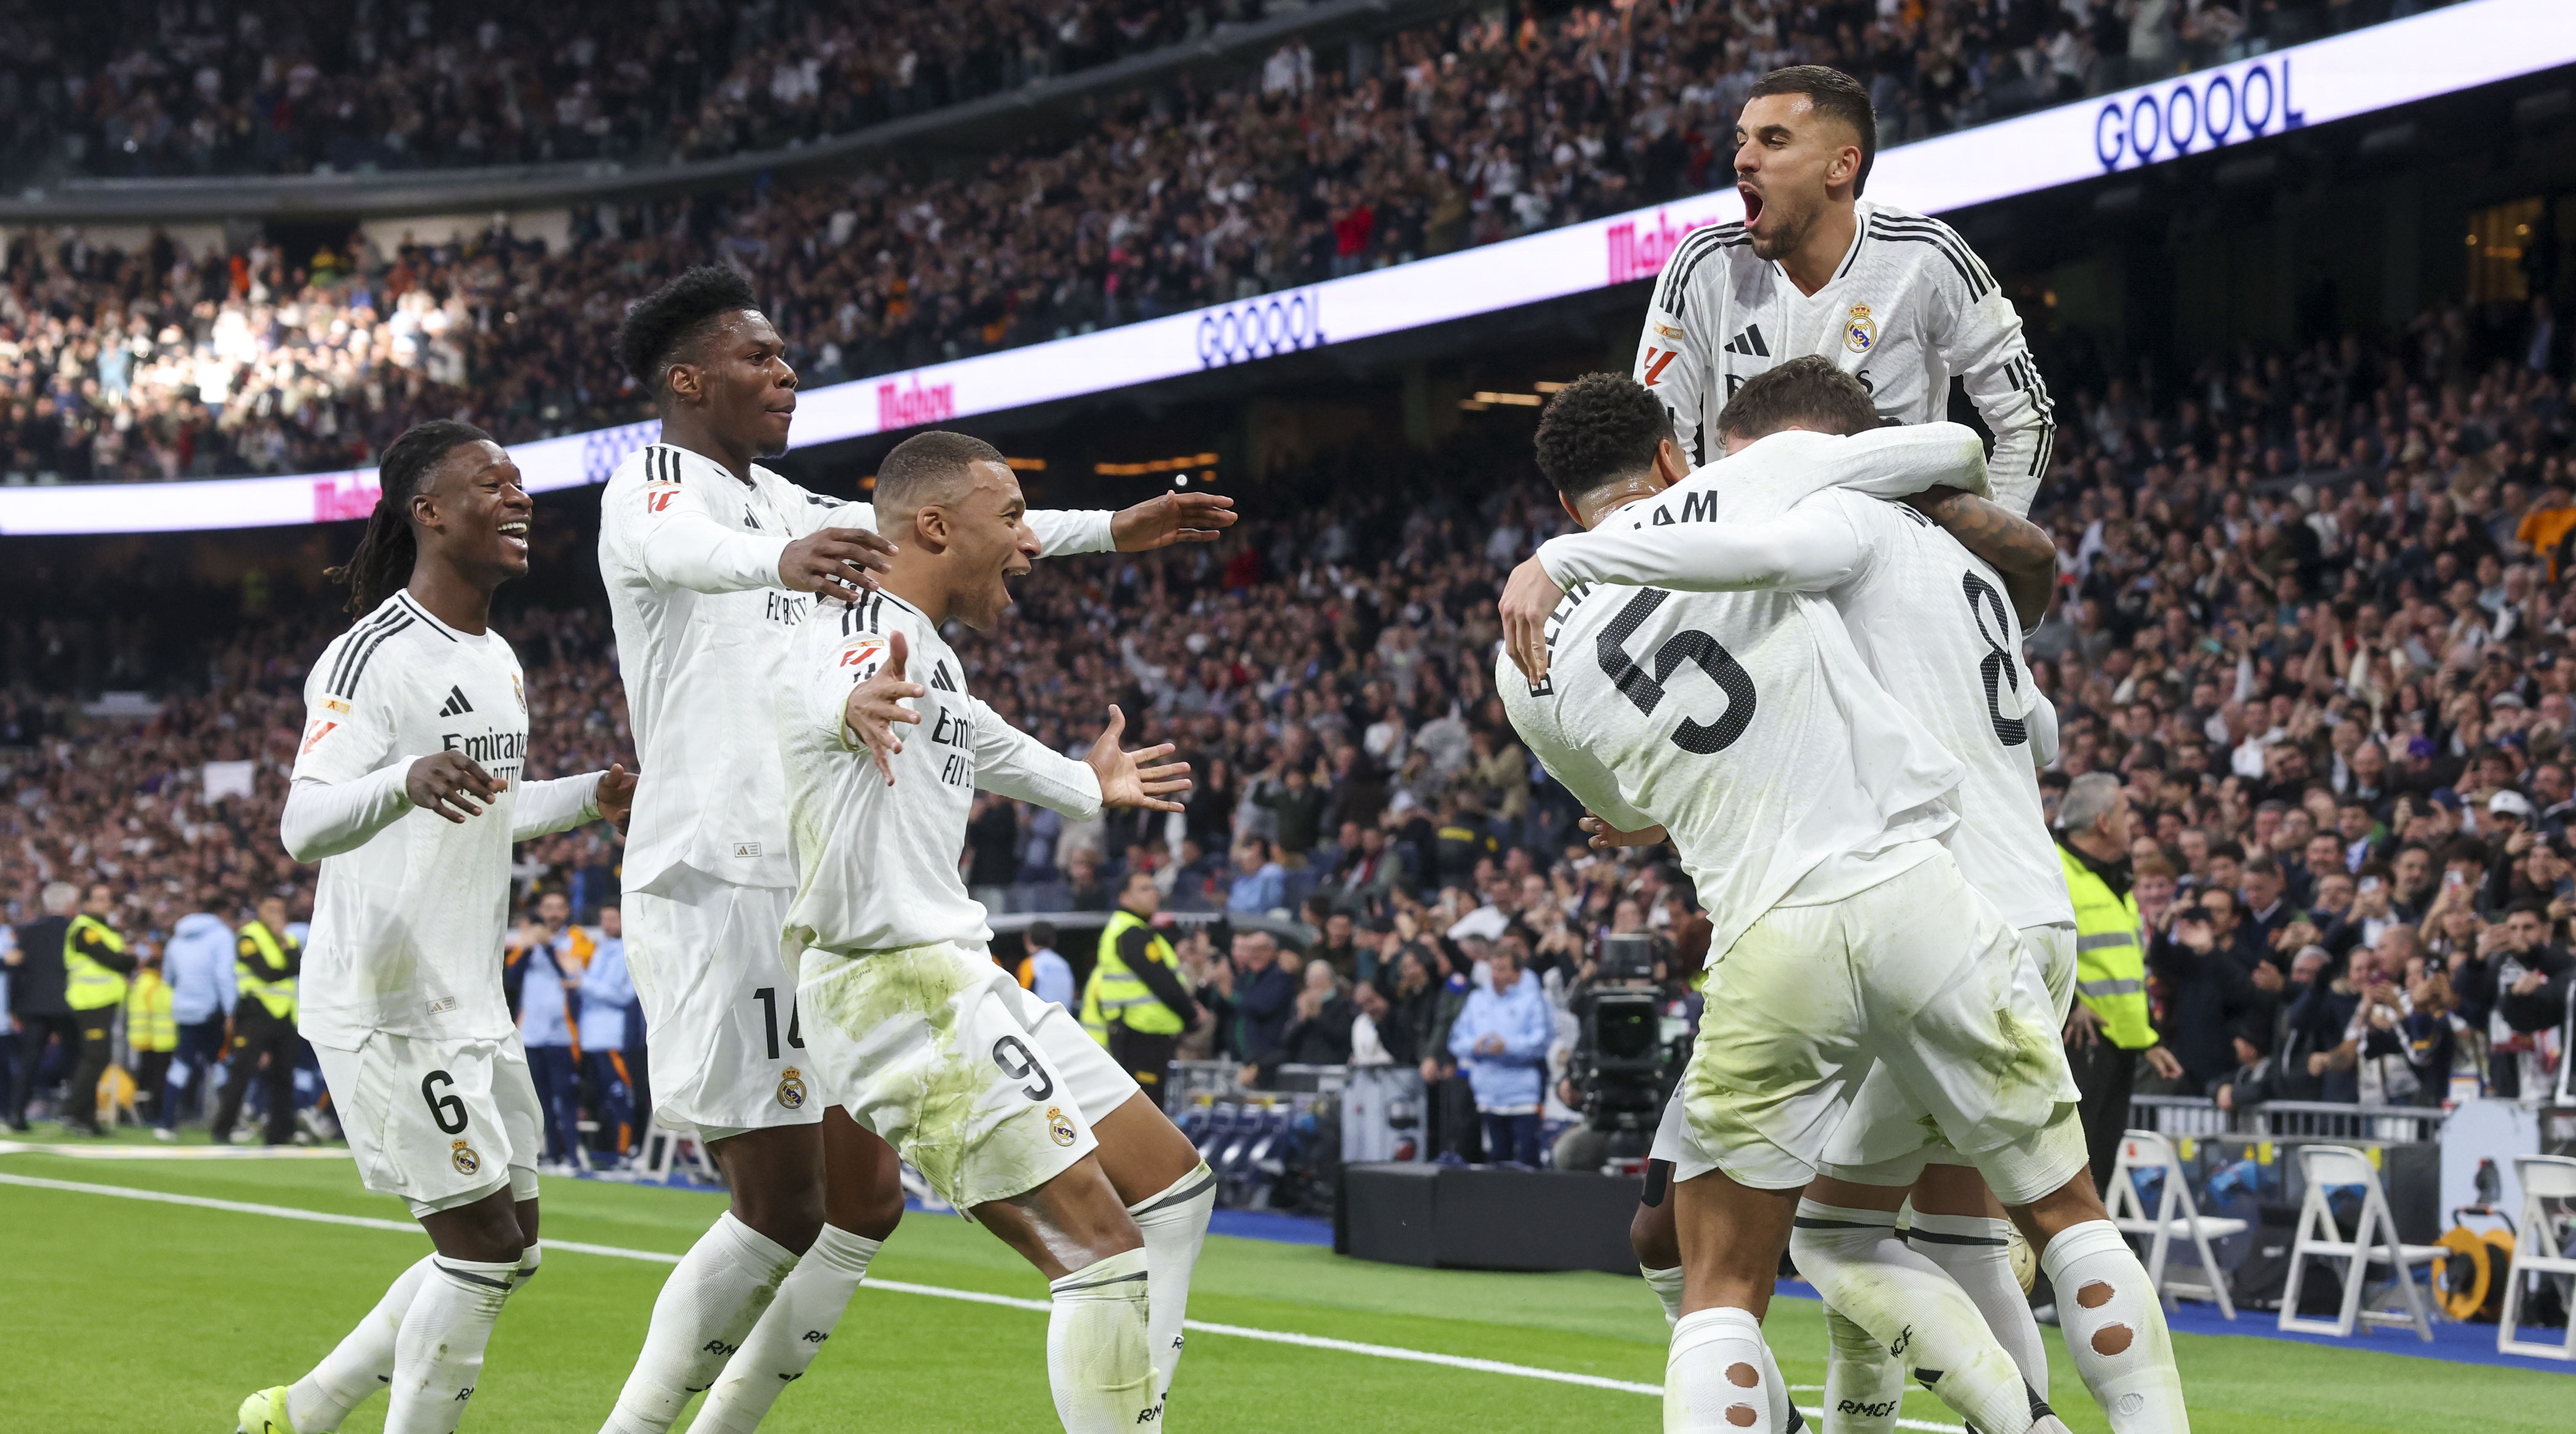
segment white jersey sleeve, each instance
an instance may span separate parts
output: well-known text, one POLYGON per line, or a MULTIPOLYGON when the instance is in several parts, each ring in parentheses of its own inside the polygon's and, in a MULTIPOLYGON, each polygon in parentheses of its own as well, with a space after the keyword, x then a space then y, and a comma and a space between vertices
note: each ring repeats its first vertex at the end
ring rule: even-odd
POLYGON ((740 531, 721 522, 711 504, 708 481, 688 482, 681 450, 657 443, 641 451, 634 490, 602 496, 602 545, 613 543, 630 557, 636 571, 659 592, 681 589, 703 593, 725 593, 780 586, 779 560, 793 535, 740 531))
POLYGON ((2011 302, 1991 280, 1981 293, 1965 285, 1946 293, 1947 311, 1935 332, 1940 362, 1961 380, 1965 392, 1996 439, 1989 467, 1993 500, 2017 517, 2027 516, 2052 457, 2056 430, 2053 402, 2028 349, 2019 315, 2011 302))
POLYGON ((571 777, 521 783, 516 794, 513 840, 525 840, 579 826, 598 817, 597 792, 604 772, 594 772, 571 777))
MULTIPOLYGON (((1722 293, 1692 282, 1711 258, 1737 250, 1749 255, 1750 240, 1740 222, 1695 229, 1675 246, 1655 284, 1631 377, 1658 397, 1671 417, 1677 445, 1695 467, 1713 460, 1720 452, 1715 433, 1707 432, 1731 391, 1723 388, 1717 357, 1718 346, 1725 342, 1722 293)), ((1714 272, 1723 273, 1727 265, 1721 260, 1714 272)))
MULTIPOLYGON (((1039 541, 1041 557, 1115 551, 1112 524, 1115 514, 1107 510, 1029 510, 1023 518, 1039 541)), ((826 511, 815 527, 843 527, 879 531, 872 502, 854 501, 839 504, 826 511)))
POLYGON ((1003 721, 980 699, 969 699, 973 727, 978 789, 1049 808, 1079 823, 1094 820, 1103 810, 1098 776, 1087 763, 1068 758, 1003 721))
POLYGON ((1679 524, 1593 531, 1559 537, 1541 546, 1538 558, 1559 587, 1605 582, 1703 592, 1762 590, 1817 593, 1848 581, 1867 559, 1859 538, 1840 505, 1822 499, 1803 503, 1781 517, 1757 523, 1689 526, 1679 524))

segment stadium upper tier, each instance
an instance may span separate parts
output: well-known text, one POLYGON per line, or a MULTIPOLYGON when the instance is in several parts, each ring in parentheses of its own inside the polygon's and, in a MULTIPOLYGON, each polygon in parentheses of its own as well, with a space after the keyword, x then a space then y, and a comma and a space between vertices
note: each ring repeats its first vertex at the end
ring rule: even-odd
MULTIPOLYGON (((0 302, 1 473, 120 480, 351 469, 419 417, 464 414, 513 442, 641 419, 649 410, 605 352, 620 305, 684 265, 723 256, 750 269, 809 386, 911 368, 1222 304, 1508 239, 1725 186, 1734 114, 1760 71, 1792 59, 1825 59, 1876 75, 1888 142, 2047 99, 2107 76, 2159 76, 2200 52, 2146 47, 2124 29, 2125 59, 2060 73, 2061 88, 2012 86, 2012 67, 2046 52, 2034 45, 1988 52, 1974 84, 1930 84, 1973 34, 2014 35, 1953 22, 1967 5, 1816 33, 1749 1, 1733 8, 1585 7, 1511 24, 1467 14, 1400 33, 1363 65, 1319 68, 1298 41, 1234 85, 1130 95, 1088 123, 955 174, 884 162, 792 184, 574 209, 560 247, 506 237, 412 247, 353 241, 302 256, 260 240, 227 252, 164 239, 127 253, 64 235, 11 246, 0 302)), ((2185 151, 2193 140, 2141 112, 2110 137, 2185 151)), ((2069 28, 2051 13, 2037 39, 2083 57, 2096 32, 2069 28)), ((2287 71, 2263 79, 2267 123, 2289 125, 2289 110, 2287 71)), ((2084 118, 2078 173, 2093 163, 2103 124, 2084 118)), ((2247 101, 2231 142, 2259 134, 2247 101)), ((2263 11, 2277 28, 2316 6, 2263 11)))

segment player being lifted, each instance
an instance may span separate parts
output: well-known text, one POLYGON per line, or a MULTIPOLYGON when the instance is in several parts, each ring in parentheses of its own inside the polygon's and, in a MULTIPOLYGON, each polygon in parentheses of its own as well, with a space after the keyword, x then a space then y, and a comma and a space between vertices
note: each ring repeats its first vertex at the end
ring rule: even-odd
MULTIPOLYGON (((662 440, 624 459, 605 487, 599 552, 639 756, 675 776, 644 788, 624 866, 628 959, 655 1053, 654 1100, 665 1123, 695 1127, 728 1180, 732 1206, 685 1256, 657 1299, 640 1356, 603 1427, 607 1434, 662 1434, 696 1391, 714 1386, 691 1428, 735 1434, 754 1428, 781 1390, 808 1368, 903 1209, 897 1160, 882 1140, 824 1109, 832 1099, 814 1083, 779 938, 796 881, 773 713, 780 662, 815 593, 858 596, 885 559, 870 506, 812 494, 756 463, 786 450, 798 384, 780 338, 738 272, 721 266, 691 270, 633 306, 616 337, 621 364, 656 398, 662 440)), ((1169 495, 1118 513, 1033 512, 1028 519, 1046 552, 1137 550, 1211 538, 1234 521, 1229 498, 1169 495)), ((1180 1225, 1155 1244, 1158 1259, 1194 1259, 1213 1188, 1160 1212, 1180 1225)), ((1190 1162, 1139 1196, 1167 1190, 1198 1163, 1190 1162)), ((1186 1290, 1186 1265, 1165 1283, 1186 1290)))
MULTIPOLYGON (((1801 356, 1746 381, 1717 424, 1728 455, 1594 531, 1553 540, 1517 574, 1504 602, 1507 639, 1525 672, 1546 675, 1545 613, 1564 587, 1607 581, 1684 591, 1815 590, 1830 599, 1876 678, 1963 763, 1959 821, 1947 843, 1968 882, 1997 906, 2036 962, 2060 1025, 2072 996, 2076 960, 2072 911, 2042 815, 2031 750, 2045 705, 2019 664, 2020 622, 2043 613, 2055 572, 2055 545, 2042 530, 1951 488, 1938 504, 1948 533, 1906 508, 1819 486, 1864 467, 1882 494, 1936 478, 1973 486, 1985 467, 1977 435, 1950 423, 1882 430, 1861 385, 1823 360, 1801 356), (1950 459, 1899 477, 1910 455, 1939 445, 1950 459)), ((1974 1422, 1985 1399, 2010 1396, 2015 1378, 2047 1396, 2046 1349, 2006 1255, 2009 1228, 1967 1156, 1922 1132, 1923 1111, 1883 1067, 1870 1072, 1800 1215, 1792 1253, 1827 1297, 1834 1343, 1826 1390, 1828 1434, 1893 1430, 1909 1368, 1940 1372, 1933 1389, 1974 1422), (1960 1340, 1987 1343, 1954 1299, 1963 1289, 2017 1369, 1969 1358, 1960 1340), (1915 1214, 1911 1247, 1893 1229, 1910 1185, 1915 1214), (1912 1327, 1905 1362, 1887 1355, 1912 1327)), ((2097 1328, 2133 1319, 2135 1310, 2104 1304, 2067 1312, 2067 1347, 2117 1430, 2179 1428, 2180 1403, 2137 1340, 2091 1341, 2097 1328)), ((1640 1207, 1635 1234, 1646 1276, 1675 1312, 1681 1278, 1669 1205, 1640 1207)), ((2094 1248, 2126 1250, 2107 1222, 2057 1234, 2040 1258, 2053 1269, 2094 1248)))
POLYGON ((1756 83, 1738 121, 1735 168, 1747 218, 1693 231, 1676 246, 1656 280, 1633 373, 1669 411, 1689 468, 1715 459, 1712 425, 1741 382, 1793 356, 1819 354, 1862 381, 1883 421, 1920 424, 1945 417, 1955 376, 1997 439, 1990 467, 1994 500, 2017 517, 2027 513, 2054 446, 2053 405, 2024 344, 2019 316, 1980 260, 1949 225, 1861 195, 1877 151, 1875 120, 1865 85, 1838 70, 1809 64, 1772 71, 1756 83))
POLYGON ((315 1048, 366 1189, 404 1197, 436 1249, 399 1276, 367 1317, 303 1379, 247 1397, 237 1415, 243 1434, 313 1434, 336 1429, 359 1401, 388 1385, 390 1434, 444 1434, 457 1428, 502 1304, 540 1263, 536 1165, 542 1150, 542 1115, 503 987, 502 957, 513 842, 603 817, 623 825, 636 783, 621 767, 553 781, 522 781, 530 731, 521 668, 509 644, 488 626, 493 590, 527 570, 532 504, 508 455, 480 429, 443 419, 409 429, 383 453, 380 498, 355 554, 330 575, 351 585, 350 609, 366 615, 322 652, 305 683, 307 718, 281 826, 287 852, 322 867, 301 978, 299 1029, 315 1048))
MULTIPOLYGON (((1962 768, 1870 675, 1833 608, 1800 590, 1829 586, 1806 570, 1783 590, 1685 594, 1657 588, 1581 587, 1555 612, 1543 686, 1497 674, 1516 725, 1550 771, 1595 813, 1625 832, 1664 827, 1715 914, 1703 1028, 1656 1154, 1671 1161, 1684 1290, 1666 1385, 1669 1430, 1781 1429, 1793 1422, 1756 1325, 1803 1189, 1836 1154, 1836 1128, 1873 1062, 1884 1062, 1908 1098, 1973 1159, 2035 1244, 2102 1218, 2089 1184, 2070 1083, 2045 990, 2004 918, 1966 883, 1942 845, 1962 768)), ((1594 374, 1554 398, 1539 433, 1539 462, 1585 528, 1642 520, 1623 509, 1659 498, 1684 474, 1667 415, 1629 380, 1594 374)), ((1958 1389, 1976 1427, 1994 1434, 2063 1427, 2029 1392, 1954 1285, 1942 1305, 1904 1306, 1916 1291, 1885 1284, 1844 1292, 1846 1304, 1873 1295, 1916 1318, 1918 1340, 1938 1331, 1986 1372, 1977 1390, 1958 1389)), ((2084 1250, 2065 1265, 2068 1280, 2103 1284, 2138 1363, 2173 1377, 2161 1316, 2134 1258, 2114 1237, 2111 1250, 2084 1250)), ((1849 577, 1873 560, 1873 540, 1850 521, 1813 562, 1849 577)), ((1927 1365, 1918 1377, 1939 1385, 1950 1372, 1927 1365)))
MULTIPOLYGON (((881 464, 876 491, 879 518, 898 546, 874 596, 819 606, 796 635, 777 710, 801 878, 785 939, 801 956, 800 1008, 816 1070, 858 1122, 889 1140, 939 1191, 1046 1274, 1053 1295, 1046 1363, 1060 1421, 1071 1434, 1122 1434, 1158 1420, 1157 1372, 1148 1346, 1149 1268, 1143 1237, 1095 1152, 1114 1138, 1076 1096, 1092 1080, 1031 1029, 1017 982, 988 956, 986 910, 968 896, 956 863, 978 786, 1088 821, 1106 807, 1180 811, 1187 766, 1162 763, 1171 746, 1122 752, 1119 709, 1083 761, 1072 761, 1010 727, 968 691, 964 666, 939 634, 949 620, 986 629, 1011 603, 1005 580, 1027 573, 1039 550, 1015 476, 989 444, 937 431, 907 440, 881 464)), ((1117 1069, 1078 1029, 1071 1047, 1087 1064, 1117 1069)))

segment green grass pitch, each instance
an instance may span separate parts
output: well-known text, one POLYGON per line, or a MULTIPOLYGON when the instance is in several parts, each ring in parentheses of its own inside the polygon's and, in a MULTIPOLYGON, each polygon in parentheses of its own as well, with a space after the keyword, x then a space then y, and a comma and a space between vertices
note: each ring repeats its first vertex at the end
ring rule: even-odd
MULTIPOLYGON (((419 1235, 0 1183, 0 1418, 7 1430, 227 1434, 242 1394, 299 1376, 373 1303, 388 1280, 427 1248, 419 1235)), ((1212 1237, 1193 1287, 1192 1318, 1655 1384, 1662 1378, 1665 1325, 1640 1281, 1600 1275, 1507 1275, 1394 1268, 1339 1259, 1322 1248, 1212 1237)), ((1320 1429, 1490 1433, 1660 1429, 1660 1401, 1642 1394, 1200 1332, 1193 1335, 1168 1415, 1183 1431, 1308 1434, 1320 1429)), ((1044 1375, 1042 1313, 875 1289, 862 1293, 810 1375, 788 1392, 764 1428, 778 1432, 923 1429, 1041 1434, 1055 1427, 1044 1375)), ((2564 1376, 2250 1339, 2177 1337, 2195 1428, 2203 1434, 2297 1431, 2565 1431, 2576 1426, 2576 1386, 2564 1376)), ((613 1402, 668 1266, 559 1250, 502 1318, 465 1429, 592 1434, 613 1402)), ((399 1220, 399 1204, 364 1193, 346 1161, 103 1161, 19 1152, 0 1157, 0 1173, 399 1220)), ((719 1197, 567 1179, 544 1187, 546 1238, 676 1254, 723 1208, 719 1197)), ((876 1261, 871 1277, 1043 1300, 1043 1282, 998 1243, 956 1218, 914 1213, 876 1261)), ((1793 1384, 1821 1384, 1825 1338, 1818 1304, 1788 1298, 1774 1304, 1767 1330, 1793 1384)), ((2106 1430, 2051 1335, 2058 1408, 2077 1431, 2106 1430)), ((1918 1390, 1905 1417, 1956 1425, 1948 1411, 1918 1390)), ((343 1427, 374 1434, 385 1406, 376 1399, 343 1427)))

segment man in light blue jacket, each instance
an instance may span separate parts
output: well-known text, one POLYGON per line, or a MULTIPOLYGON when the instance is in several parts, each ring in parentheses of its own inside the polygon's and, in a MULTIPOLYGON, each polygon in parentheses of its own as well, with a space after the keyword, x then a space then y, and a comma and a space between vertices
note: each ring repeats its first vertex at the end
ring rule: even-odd
POLYGON ((633 1086, 625 1057, 628 1035, 628 1006, 636 997, 624 954, 621 911, 610 905, 600 910, 597 942, 586 967, 570 984, 579 994, 578 1032, 583 1064, 597 1098, 597 1114, 602 1126, 614 1134, 614 1149, 621 1163, 629 1156, 634 1136, 633 1086))
POLYGON ((1452 1028, 1448 1047, 1469 1080, 1485 1130, 1488 1160, 1498 1164, 1537 1165, 1545 1068, 1554 1029, 1553 1014, 1537 980, 1521 971, 1522 947, 1517 935, 1508 935, 1494 945, 1488 957, 1489 983, 1472 992, 1452 1028))
POLYGON ((226 1046, 226 1028, 237 1000, 234 930, 217 912, 225 906, 221 894, 211 889, 200 894, 200 910, 179 918, 164 951, 164 976, 172 991, 172 1016, 177 1029, 177 1045, 156 1101, 156 1139, 174 1141, 183 1098, 192 1089, 205 1090, 226 1046))

